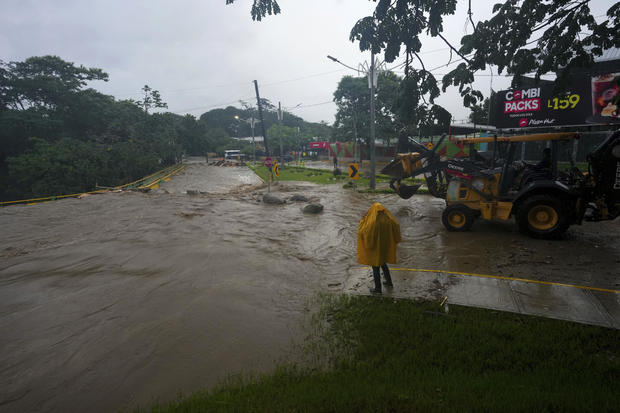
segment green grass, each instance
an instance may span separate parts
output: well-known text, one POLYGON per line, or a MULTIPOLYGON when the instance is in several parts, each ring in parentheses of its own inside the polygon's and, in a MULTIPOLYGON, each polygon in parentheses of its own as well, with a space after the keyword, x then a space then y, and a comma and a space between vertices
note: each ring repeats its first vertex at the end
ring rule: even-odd
MULTIPOLYGON (((294 166, 285 166, 280 168, 280 175, 277 180, 284 181, 303 181, 312 182, 318 184, 333 184, 337 183, 346 184, 349 188, 349 181, 347 170, 342 170, 343 174, 335 176, 331 170, 305 168, 294 166)), ((390 189, 384 189, 372 190, 368 189, 370 181, 368 177, 361 176, 354 184, 357 189, 358 187, 360 192, 387 193, 395 193, 390 189)), ((257 166, 247 165, 260 177, 266 181, 268 176, 268 169, 263 165, 255 165, 257 166)), ((377 183, 389 183, 390 177, 386 175, 377 174, 375 179, 377 183)), ((424 179, 406 179, 402 181, 409 184, 415 183, 422 183, 424 179)))
POLYGON ((410 412, 415 411, 614 411, 620 404, 620 343, 620 331, 566 322, 451 305, 449 314, 441 313, 437 303, 369 297, 324 296, 304 348, 308 360, 322 360, 324 364, 308 362, 279 367, 273 373, 228 382, 209 392, 199 392, 170 404, 153 407, 152 412, 245 411, 369 411, 410 412))

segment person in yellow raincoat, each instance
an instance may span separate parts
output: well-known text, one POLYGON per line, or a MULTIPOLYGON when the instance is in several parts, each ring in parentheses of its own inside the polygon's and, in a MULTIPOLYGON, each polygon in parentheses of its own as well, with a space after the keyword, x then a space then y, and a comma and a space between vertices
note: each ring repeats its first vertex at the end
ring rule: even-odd
POLYGON ((396 263, 396 253, 397 245, 401 240, 400 226, 398 222, 389 211, 381 204, 377 202, 373 204, 358 225, 357 250, 357 259, 360 264, 372 266, 375 287, 369 291, 374 294, 380 294, 382 291, 379 267, 383 270, 383 274, 385 279, 384 285, 392 288, 393 285, 387 263, 396 263))

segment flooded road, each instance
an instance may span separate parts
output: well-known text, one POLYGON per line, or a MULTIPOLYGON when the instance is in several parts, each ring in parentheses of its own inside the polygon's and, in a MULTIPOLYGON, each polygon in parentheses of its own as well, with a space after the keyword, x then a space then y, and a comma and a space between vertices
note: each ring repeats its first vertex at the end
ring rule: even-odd
POLYGON ((223 168, 190 163, 184 172, 150 193, 111 193, 30 206, 20 205, 0 209, 0 345, 0 410, 9 412, 38 411, 85 411, 104 412, 173 399, 177 395, 212 386, 232 373, 267 371, 291 352, 293 342, 303 338, 302 322, 308 300, 318 291, 339 291, 348 274, 360 267, 355 263, 357 222, 374 201, 382 202, 400 220, 403 240, 399 247, 399 266, 506 275, 618 289, 620 281, 620 222, 589 224, 571 228, 565 241, 536 241, 518 234, 515 224, 477 222, 470 233, 447 233, 440 222, 444 201, 421 195, 405 201, 393 195, 361 194, 342 189, 341 185, 319 186, 303 183, 282 183, 274 187, 274 193, 284 198, 300 193, 324 205, 324 212, 317 215, 302 214, 303 202, 269 206, 260 202, 263 185, 247 168, 223 168), (187 190, 198 191, 196 196, 187 195, 187 190))

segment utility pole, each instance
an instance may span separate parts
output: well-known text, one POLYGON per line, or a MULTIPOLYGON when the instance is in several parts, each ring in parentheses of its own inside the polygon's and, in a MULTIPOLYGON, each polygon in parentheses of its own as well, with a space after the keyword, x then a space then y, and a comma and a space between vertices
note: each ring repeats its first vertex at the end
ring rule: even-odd
POLYGON ((263 116, 261 103, 259 93, 257 80, 254 80, 255 89, 256 93, 257 103, 259 114, 259 119, 261 123, 262 132, 264 141, 265 150, 268 156, 269 155, 268 142, 266 133, 265 128, 263 116))
POLYGON ((353 125, 354 133, 354 139, 353 162, 357 162, 359 160, 361 163, 361 153, 359 157, 357 156, 358 150, 358 139, 357 122, 356 105, 354 105, 353 108, 353 113, 354 121, 353 125))
POLYGON ((370 100, 370 119, 371 123, 370 136, 370 182, 370 188, 374 190, 375 188, 375 119, 375 60, 373 51, 371 49, 371 63, 369 75, 369 80, 371 93, 370 100))
POLYGON ((278 129, 279 133, 280 153, 280 163, 282 163, 284 158, 283 157, 282 131, 281 129, 282 125, 282 119, 283 115, 280 102, 278 102, 278 122, 279 126, 278 129))
POLYGON ((252 114, 250 119, 251 131, 252 136, 253 154, 253 161, 254 165, 256 163, 255 146, 255 134, 254 130, 255 124, 255 119, 252 112, 252 114))

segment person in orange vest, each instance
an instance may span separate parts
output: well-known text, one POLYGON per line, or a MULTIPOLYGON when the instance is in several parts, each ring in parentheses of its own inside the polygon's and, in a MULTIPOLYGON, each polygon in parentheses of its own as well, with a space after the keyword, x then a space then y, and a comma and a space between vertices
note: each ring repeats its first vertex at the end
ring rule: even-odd
POLYGON ((357 260, 360 264, 372 266, 375 287, 369 291, 373 294, 381 294, 382 290, 379 266, 382 269, 385 280, 383 284, 387 287, 392 287, 393 285, 391 277, 387 263, 396 263, 396 255, 397 245, 401 240, 400 226, 398 222, 389 211, 389 210, 376 201, 370 208, 358 225, 357 250, 357 260))

